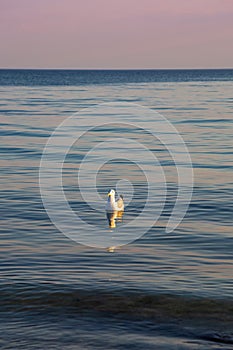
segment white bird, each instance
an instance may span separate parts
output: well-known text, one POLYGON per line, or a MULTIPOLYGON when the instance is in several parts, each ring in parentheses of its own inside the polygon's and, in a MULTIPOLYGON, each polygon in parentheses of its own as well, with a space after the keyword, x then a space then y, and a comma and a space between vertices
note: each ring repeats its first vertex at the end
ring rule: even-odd
POLYGON ((111 189, 108 193, 108 199, 106 205, 106 210, 107 212, 124 211, 124 204, 123 197, 121 194, 117 200, 115 200, 115 190, 111 189))

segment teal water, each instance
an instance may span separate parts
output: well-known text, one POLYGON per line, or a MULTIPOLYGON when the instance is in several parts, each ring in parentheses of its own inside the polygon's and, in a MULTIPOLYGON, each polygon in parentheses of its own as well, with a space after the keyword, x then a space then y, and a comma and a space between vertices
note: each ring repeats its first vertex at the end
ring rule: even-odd
MULTIPOLYGON (((232 70, 216 71, 155 71, 117 72, 7 71, 0 71, 1 171, 1 243, 0 247, 1 307, 1 329, 0 346, 5 349, 43 349, 45 345, 52 349, 95 349, 100 348, 123 349, 175 349, 230 349, 232 342, 233 300, 232 296, 233 258, 232 222, 233 206, 232 202, 233 190, 232 172, 233 168, 232 70), (154 143, 144 134, 137 135, 139 140, 154 150, 166 175, 168 189, 166 205, 158 222, 141 239, 116 249, 115 254, 104 250, 81 245, 72 241, 57 230, 48 217, 42 203, 39 188, 39 164, 46 141, 57 125, 77 111, 100 103, 121 101, 136 103, 157 111, 173 123, 185 141, 192 159, 194 174, 194 188, 192 200, 185 218, 173 233, 165 233, 165 227, 171 213, 177 193, 177 173, 168 153, 160 144, 154 143)), ((128 163, 117 160, 99 172, 97 183, 101 195, 105 196, 105 189, 122 176, 130 179, 134 185, 135 199, 129 206, 124 215, 124 220, 130 222, 134 206, 143 207, 146 196, 145 179, 138 168, 128 163)), ((77 214, 97 225, 107 225, 105 214, 94 213, 90 216, 85 202, 80 195, 77 185, 77 169, 81 155, 81 148, 71 150, 63 170, 63 181, 68 199, 77 214)), ((93 146, 93 134, 89 133, 81 145, 83 151, 93 146)), ((123 136, 132 136, 132 130, 125 130, 123 136)), ((118 130, 111 129, 112 137, 118 130)))

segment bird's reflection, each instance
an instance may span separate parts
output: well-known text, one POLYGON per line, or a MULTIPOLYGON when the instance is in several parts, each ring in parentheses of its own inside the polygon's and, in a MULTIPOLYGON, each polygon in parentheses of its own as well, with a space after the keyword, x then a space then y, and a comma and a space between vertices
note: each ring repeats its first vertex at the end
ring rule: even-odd
POLYGON ((115 228, 116 226, 116 222, 122 222, 123 216, 124 211, 120 211, 116 210, 117 211, 107 212, 106 211, 107 220, 108 218, 109 228, 115 228))

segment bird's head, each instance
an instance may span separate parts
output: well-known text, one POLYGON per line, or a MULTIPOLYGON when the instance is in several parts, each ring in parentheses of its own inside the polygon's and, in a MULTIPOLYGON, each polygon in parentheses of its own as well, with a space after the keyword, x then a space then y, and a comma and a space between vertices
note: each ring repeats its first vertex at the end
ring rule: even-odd
POLYGON ((115 196, 115 190, 113 189, 111 189, 108 193, 109 198, 111 196, 115 196))

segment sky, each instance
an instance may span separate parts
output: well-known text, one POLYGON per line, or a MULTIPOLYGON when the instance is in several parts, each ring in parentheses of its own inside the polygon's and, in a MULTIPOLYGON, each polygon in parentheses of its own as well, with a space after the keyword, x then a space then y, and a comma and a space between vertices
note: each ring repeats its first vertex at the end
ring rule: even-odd
POLYGON ((233 68, 233 0, 36 0, 0 0, 0 68, 61 68, 98 69, 159 68, 233 68))

